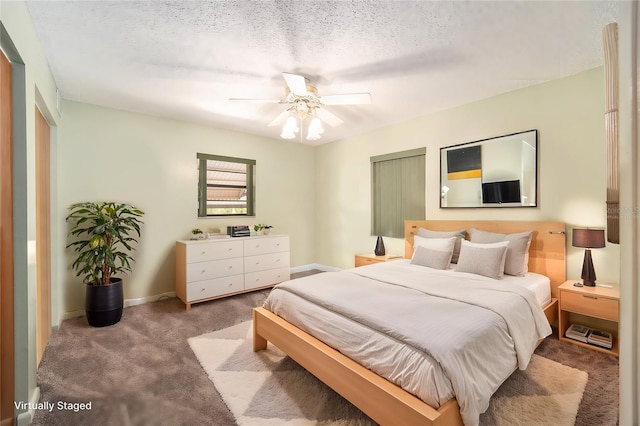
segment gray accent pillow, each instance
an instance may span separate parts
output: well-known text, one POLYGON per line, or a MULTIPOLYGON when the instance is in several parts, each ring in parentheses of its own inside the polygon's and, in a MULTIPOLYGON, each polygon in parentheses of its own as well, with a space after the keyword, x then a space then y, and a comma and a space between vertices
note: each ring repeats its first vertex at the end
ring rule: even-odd
POLYGON ((461 244, 461 250, 458 262, 455 270, 459 272, 466 272, 485 276, 496 279, 502 278, 504 274, 504 270, 506 254, 508 242, 503 242, 488 244, 477 244, 464 240, 461 244))
POLYGON ((529 249, 531 242, 533 231, 509 234, 496 233, 478 230, 471 228, 471 234, 470 241, 476 243, 491 243, 505 241, 509 243, 507 249, 504 271, 505 274, 517 276, 524 276, 528 271, 529 249))
POLYGON ((460 251, 461 243, 466 237, 466 230, 464 229, 459 230, 455 231, 434 231, 423 228, 418 228, 418 236, 425 238, 443 238, 456 237, 451 263, 457 263, 460 251))
POLYGON ((452 251, 444 251, 431 249, 423 246, 419 246, 414 250, 414 254, 410 262, 412 264, 443 270, 448 268, 452 255, 452 251))

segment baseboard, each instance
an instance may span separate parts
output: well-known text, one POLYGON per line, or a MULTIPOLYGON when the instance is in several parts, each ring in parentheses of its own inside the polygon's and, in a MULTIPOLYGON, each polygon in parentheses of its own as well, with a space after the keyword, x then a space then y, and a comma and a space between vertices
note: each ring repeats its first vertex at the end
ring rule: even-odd
POLYGON ((175 291, 170 292, 166 292, 159 295, 155 295, 141 298, 133 299, 126 299, 124 302, 124 308, 141 304, 158 301, 167 298, 172 298, 176 297, 175 291))
MULTIPOLYGON (((170 292, 166 292, 158 295, 154 295, 141 298, 131 299, 125 299, 124 304, 124 308, 128 307, 156 301, 166 298, 172 298, 177 296, 174 291, 170 292)), ((291 273, 303 272, 315 269, 331 272, 336 272, 342 270, 339 268, 316 263, 304 265, 291 268, 291 273)), ((85 310, 78 310, 63 313, 59 323, 69 319, 85 316, 85 310)))
MULTIPOLYGON (((124 308, 128 307, 143 304, 145 303, 158 301, 162 299, 176 297, 175 292, 166 292, 161 294, 149 296, 141 298, 131 299, 124 299, 124 308)), ((85 316, 85 310, 78 310, 76 311, 65 312, 62 316, 60 322, 73 318, 85 316)))
POLYGON ((328 272, 337 272, 342 270, 342 269, 335 267, 325 265, 316 263, 311 264, 303 265, 291 268, 291 273, 304 272, 311 270, 316 269, 328 272))
POLYGON ((29 402, 29 409, 19 414, 16 418, 16 426, 25 426, 29 425, 32 421, 35 414, 35 408, 40 398, 40 388, 36 387, 33 392, 33 393, 29 402))

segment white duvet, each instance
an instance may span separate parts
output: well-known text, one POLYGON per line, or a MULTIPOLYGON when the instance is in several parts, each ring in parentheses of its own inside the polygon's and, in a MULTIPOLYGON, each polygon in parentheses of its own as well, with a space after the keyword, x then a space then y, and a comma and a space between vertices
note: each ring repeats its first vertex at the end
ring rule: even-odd
POLYGON ((477 425, 480 413, 486 411, 491 396, 516 367, 525 370, 538 340, 551 334, 551 329, 533 293, 525 288, 477 275, 437 270, 410 264, 406 261, 394 261, 367 266, 341 272, 320 274, 279 284, 273 290, 265 303, 266 308, 368 368, 414 394, 435 408, 455 396, 459 404, 463 420, 467 426, 477 425))

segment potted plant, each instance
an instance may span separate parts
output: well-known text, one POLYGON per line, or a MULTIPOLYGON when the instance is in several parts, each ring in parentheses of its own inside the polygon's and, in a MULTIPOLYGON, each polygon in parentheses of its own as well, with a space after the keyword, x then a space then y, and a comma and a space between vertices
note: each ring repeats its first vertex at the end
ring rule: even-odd
POLYGON ((67 247, 73 247, 75 258, 72 264, 77 276, 82 276, 86 286, 85 309, 89 324, 96 327, 113 325, 121 319, 123 307, 123 297, 122 278, 114 276, 120 273, 126 274, 131 272, 131 263, 135 261, 131 253, 135 250, 136 237, 140 237, 140 228, 143 211, 131 205, 112 202, 84 202, 71 205, 66 221, 70 223, 69 236, 75 238, 67 247))
POLYGON ((257 224, 253 226, 253 228, 256 233, 256 235, 268 235, 270 229, 274 227, 270 225, 261 224, 257 224))
POLYGON ((206 236, 201 229, 197 228, 195 228, 191 230, 192 235, 191 240, 199 240, 204 239, 207 237, 206 236))

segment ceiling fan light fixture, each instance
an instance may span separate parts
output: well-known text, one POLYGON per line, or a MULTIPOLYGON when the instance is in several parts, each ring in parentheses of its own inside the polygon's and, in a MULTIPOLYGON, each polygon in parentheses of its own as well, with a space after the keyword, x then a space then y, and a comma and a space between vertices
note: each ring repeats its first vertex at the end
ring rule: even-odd
POLYGON ((299 130, 297 123, 297 119, 293 116, 289 116, 286 121, 283 127, 282 132, 280 136, 284 139, 291 139, 295 138, 295 135, 299 130))
POLYGON ((316 140, 320 139, 321 136, 324 131, 321 120, 319 118, 315 117, 314 117, 311 122, 309 127, 308 132, 306 139, 309 140, 316 140))

